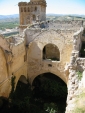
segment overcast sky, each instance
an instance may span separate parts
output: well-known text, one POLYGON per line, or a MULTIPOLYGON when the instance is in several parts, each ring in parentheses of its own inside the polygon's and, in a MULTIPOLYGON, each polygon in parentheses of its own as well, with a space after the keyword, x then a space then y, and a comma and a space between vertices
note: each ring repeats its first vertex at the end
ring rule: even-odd
MULTIPOLYGON (((61 14, 84 14, 85 16, 85 0, 46 0, 47 4, 47 8, 46 13, 50 13, 61 14)), ((31 0, 0 0, 0 15, 5 15, 14 14, 18 14, 19 12, 18 6, 18 2, 24 1, 22 2, 28 2, 31 0)))

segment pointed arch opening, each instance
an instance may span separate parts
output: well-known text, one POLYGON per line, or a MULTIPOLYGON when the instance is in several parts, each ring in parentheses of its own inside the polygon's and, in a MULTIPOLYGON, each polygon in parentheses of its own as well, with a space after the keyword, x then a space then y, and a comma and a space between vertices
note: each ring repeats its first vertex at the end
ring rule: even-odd
POLYGON ((60 52, 57 46, 53 44, 48 44, 44 46, 43 51, 43 58, 44 60, 48 59, 51 60, 60 61, 60 52))

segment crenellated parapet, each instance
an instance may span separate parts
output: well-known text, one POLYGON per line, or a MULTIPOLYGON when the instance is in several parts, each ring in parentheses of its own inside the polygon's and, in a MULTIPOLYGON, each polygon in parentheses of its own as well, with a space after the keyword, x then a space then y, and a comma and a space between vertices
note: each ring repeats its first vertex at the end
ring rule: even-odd
POLYGON ((46 4, 46 0, 45 2, 41 1, 37 1, 33 2, 20 2, 19 1, 18 6, 28 6, 33 5, 37 5, 48 6, 46 4))
POLYGON ((29 4, 26 2, 20 2, 19 1, 18 6, 25 6, 29 4))

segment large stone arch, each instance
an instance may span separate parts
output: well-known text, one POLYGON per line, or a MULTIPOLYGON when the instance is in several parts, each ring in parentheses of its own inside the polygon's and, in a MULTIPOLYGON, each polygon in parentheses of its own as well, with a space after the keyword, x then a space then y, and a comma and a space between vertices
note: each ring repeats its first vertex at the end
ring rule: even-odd
POLYGON ((60 79, 67 85, 66 81, 60 76, 55 73, 56 72, 52 72, 48 71, 50 72, 40 73, 38 74, 40 75, 36 75, 33 79, 31 84, 33 84, 33 82, 37 77, 41 75, 41 76, 45 74, 49 74, 47 73, 51 74, 60 79))
POLYGON ((0 46, 0 96, 8 97, 11 87, 10 78, 8 76, 7 66, 7 62, 6 59, 5 54, 2 48, 0 46))
POLYGON ((8 78, 7 65, 6 58, 3 50, 0 46, 0 82, 2 82, 8 78))
POLYGON ((28 74, 29 78, 28 76, 30 84, 32 85, 33 80, 39 75, 46 73, 50 73, 54 74, 54 75, 59 77, 61 79, 67 84, 67 79, 64 74, 64 73, 59 72, 59 70, 56 70, 56 72, 54 68, 54 71, 49 70, 48 71, 44 71, 36 73, 32 73, 31 76, 29 75, 28 74))
POLYGON ((62 103, 59 105, 62 106, 58 109, 62 109, 62 112, 64 113, 66 108, 67 102, 67 96, 68 92, 67 85, 65 82, 66 81, 64 81, 58 76, 57 76, 53 73, 52 73, 46 72, 48 73, 43 73, 34 78, 33 82, 32 83, 32 90, 33 90, 36 97, 37 98, 38 97, 42 99, 42 98, 48 100, 49 100, 50 97, 50 103, 53 102, 54 99, 55 103, 57 103, 58 106, 58 103, 62 103), (58 91, 57 89, 58 86, 58 91), (63 101, 63 106, 62 104, 63 101), (52 98, 52 102, 51 100, 52 98), (63 89, 65 90, 62 90, 63 89))

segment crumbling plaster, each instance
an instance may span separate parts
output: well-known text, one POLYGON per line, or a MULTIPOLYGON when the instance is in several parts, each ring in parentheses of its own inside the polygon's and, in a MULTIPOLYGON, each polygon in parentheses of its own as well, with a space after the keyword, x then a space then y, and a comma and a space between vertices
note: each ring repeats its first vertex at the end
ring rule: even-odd
MULTIPOLYGON (((83 27, 80 27, 80 29, 79 29, 80 23, 77 30, 77 32, 75 32, 76 26, 74 30, 72 28, 71 30, 67 29, 56 29, 57 27, 55 29, 51 28, 53 29, 49 28, 51 27, 41 28, 40 22, 39 24, 35 24, 31 26, 30 26, 24 30, 23 35, 19 35, 8 38, 10 39, 6 39, 2 36, 1 35, 0 39, 2 43, 0 43, 0 59, 2 69, 1 67, 0 71, 0 96, 3 96, 8 97, 9 94, 11 89, 11 80, 12 76, 15 76, 16 77, 15 82, 15 89, 19 78, 22 82, 27 83, 25 80, 25 79, 21 78, 22 74, 28 80, 29 80, 31 86, 33 81, 38 75, 49 72, 54 74, 62 79, 67 85, 68 91, 67 102, 66 113, 71 112, 72 110, 75 106, 74 102, 75 98, 78 93, 79 82, 78 77, 77 70, 82 70, 82 73, 85 69, 85 63, 84 58, 80 58, 79 55, 80 50, 82 45, 82 40, 84 39, 83 34, 83 27), (58 48, 60 55, 60 59, 59 61, 45 58, 44 60, 43 57, 43 50, 46 45, 49 45, 47 44, 52 44, 56 46, 58 48)), ((49 48, 47 52, 51 51, 49 50, 49 48)))

